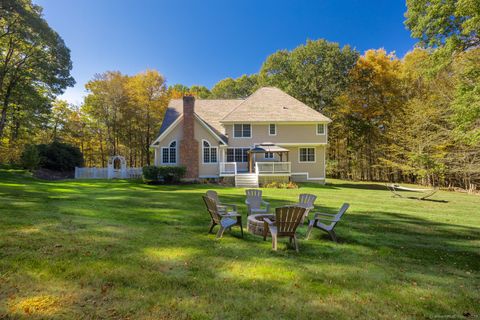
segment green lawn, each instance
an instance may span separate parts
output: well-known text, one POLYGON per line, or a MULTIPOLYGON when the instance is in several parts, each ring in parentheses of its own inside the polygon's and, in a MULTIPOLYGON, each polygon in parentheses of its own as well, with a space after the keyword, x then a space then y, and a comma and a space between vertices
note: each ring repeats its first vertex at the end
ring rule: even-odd
MULTIPOLYGON (((244 190, 213 185, 151 186, 125 181, 78 181, 46 182, 33 179, 20 172, 0 171, 0 318, 48 319, 52 318, 189 319, 321 319, 382 318, 387 319, 444 318, 480 317, 480 197, 452 192, 439 192, 432 199, 445 201, 425 201, 392 198, 382 185, 331 180, 326 186, 304 185, 298 190, 264 189, 264 197, 275 206, 294 202, 301 192, 317 194, 317 208, 333 213, 345 201, 352 205, 337 230, 341 243, 333 243, 316 229, 309 241, 300 240, 300 254, 287 248, 286 239, 280 239, 278 252, 271 251, 271 242, 249 234, 241 239, 237 228, 219 241, 207 233, 209 220, 200 196, 209 188, 215 188, 225 202, 238 203, 245 215, 244 190)), ((302 240, 307 228, 303 227, 298 231, 302 240)))

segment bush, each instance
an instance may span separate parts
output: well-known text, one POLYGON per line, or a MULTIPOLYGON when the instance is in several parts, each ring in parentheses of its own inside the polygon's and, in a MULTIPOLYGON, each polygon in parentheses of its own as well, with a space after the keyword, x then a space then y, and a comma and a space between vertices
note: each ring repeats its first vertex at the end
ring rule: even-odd
POLYGON ((184 176, 186 172, 186 168, 182 166, 146 166, 142 168, 144 180, 148 183, 158 183, 163 182, 168 184, 177 183, 181 181, 184 176))
POLYGON ((297 189, 298 187, 299 186, 295 183, 291 181, 287 183, 275 182, 275 181, 264 185, 263 187, 266 188, 286 189, 297 189))
POLYGON ((32 171, 38 168, 40 165, 41 160, 37 146, 33 145, 27 145, 23 151, 20 159, 22 167, 27 170, 32 171))
POLYGON ((52 142, 54 143, 48 144, 43 144, 36 146, 40 157, 40 162, 39 167, 57 171, 72 171, 75 167, 79 167, 83 165, 83 155, 80 150, 80 149, 74 146, 56 141, 52 142))
POLYGON ((159 167, 153 166, 144 166, 142 170, 144 180, 148 182, 158 182, 159 180, 159 167))
POLYGON ((181 180, 185 175, 186 171, 186 167, 180 166, 162 166, 164 167, 160 167, 160 174, 163 178, 166 183, 177 183, 181 181, 181 180))

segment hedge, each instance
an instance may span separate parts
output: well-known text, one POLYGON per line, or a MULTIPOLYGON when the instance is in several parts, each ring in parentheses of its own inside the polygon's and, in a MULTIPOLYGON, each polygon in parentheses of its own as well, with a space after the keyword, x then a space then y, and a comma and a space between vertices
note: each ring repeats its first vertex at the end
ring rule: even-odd
POLYGON ((186 171, 186 167, 182 166, 146 166, 142 168, 144 180, 148 183, 160 183, 162 182, 168 184, 176 183, 180 182, 185 175, 186 171))

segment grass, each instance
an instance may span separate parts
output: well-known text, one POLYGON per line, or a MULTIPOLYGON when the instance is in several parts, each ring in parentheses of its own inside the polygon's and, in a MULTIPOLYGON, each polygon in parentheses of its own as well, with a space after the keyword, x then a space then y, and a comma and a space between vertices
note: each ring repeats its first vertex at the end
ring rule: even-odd
MULTIPOLYGON (((264 189, 264 196, 274 207, 292 202, 303 192, 316 194, 318 208, 333 213, 345 201, 352 206, 336 229, 342 243, 333 243, 315 229, 310 241, 300 241, 300 254, 287 248, 286 239, 280 240, 278 252, 271 251, 271 242, 247 233, 243 240, 235 229, 218 242, 207 233, 209 220, 200 197, 208 188, 215 188, 225 202, 238 203, 245 213, 243 190, 212 185, 150 186, 136 182, 103 180, 48 182, 36 180, 19 171, 0 171, 0 318, 59 319, 63 318, 178 319, 327 319, 378 318, 391 319, 480 317, 480 197, 450 192, 439 192, 432 198, 440 201, 425 201, 392 198, 382 185, 331 180, 325 187, 307 183, 297 190, 264 189)), ((303 227, 299 231, 301 240, 307 228, 303 227)))

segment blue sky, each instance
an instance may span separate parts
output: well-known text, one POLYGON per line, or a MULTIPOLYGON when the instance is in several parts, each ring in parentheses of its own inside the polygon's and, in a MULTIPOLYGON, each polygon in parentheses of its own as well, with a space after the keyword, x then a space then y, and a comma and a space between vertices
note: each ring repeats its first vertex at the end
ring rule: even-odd
POLYGON ((343 45, 348 44, 362 52, 371 48, 384 48, 388 51, 395 51, 400 58, 416 44, 403 24, 406 9, 404 0, 328 0, 307 1, 297 0, 206 0, 202 1, 118 0, 33 0, 44 8, 44 15, 49 23, 63 38, 71 51, 73 66, 72 74, 77 82, 76 87, 68 89, 62 97, 72 103, 80 103, 85 93, 84 85, 96 74, 109 70, 117 70, 127 74, 133 74, 151 68, 159 70, 166 78, 168 84, 182 83, 186 85, 201 84, 210 88, 218 81, 227 77, 236 77, 257 72, 268 55, 280 49, 292 49, 310 39, 323 38, 343 45))

